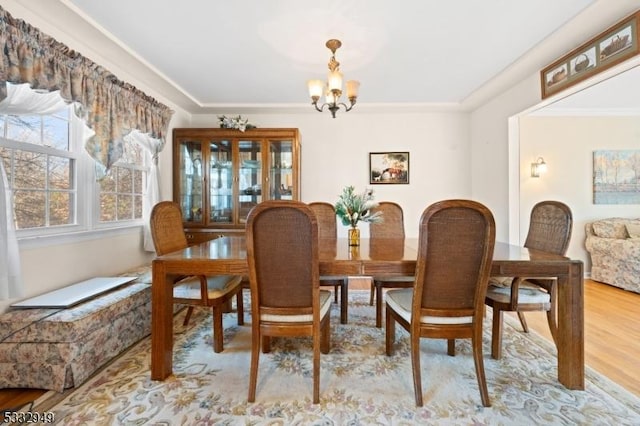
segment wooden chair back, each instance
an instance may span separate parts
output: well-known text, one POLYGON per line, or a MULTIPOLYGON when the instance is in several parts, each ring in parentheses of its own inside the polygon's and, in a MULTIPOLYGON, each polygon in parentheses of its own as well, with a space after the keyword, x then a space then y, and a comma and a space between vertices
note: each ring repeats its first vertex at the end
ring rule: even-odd
POLYGON ((318 224, 318 233, 320 239, 329 239, 337 237, 337 221, 334 207, 330 203, 324 202, 313 202, 308 204, 316 216, 318 224))
POLYGON ((404 238, 405 236, 403 213, 402 207, 398 204, 394 202, 383 201, 376 207, 371 210, 374 212, 382 212, 382 221, 377 223, 370 223, 369 231, 371 238, 404 238))
POLYGON ((252 312, 259 313, 254 311, 254 307, 263 312, 267 310, 275 312, 296 309, 311 311, 314 293, 319 292, 318 241, 318 226, 316 218, 311 209, 305 203, 290 201, 270 201, 261 203, 253 209, 248 218, 246 235, 247 241, 247 253, 252 300, 252 312))
POLYGON ((528 248, 549 252, 562 255, 565 255, 571 238, 573 221, 571 209, 564 203, 557 201, 543 201, 538 203, 532 208, 528 234, 524 246, 528 248))
POLYGON ((156 204, 151 211, 150 220, 150 227, 156 253, 160 256, 168 253, 186 248, 188 244, 184 231, 183 225, 182 214, 178 204, 171 201, 163 201, 156 204))
POLYGON ((430 316, 457 317, 475 316, 475 321, 481 322, 484 312, 484 301, 489 278, 495 241, 495 222, 492 214, 484 205, 470 200, 448 200, 433 204, 425 210, 420 219, 418 256, 417 260, 414 292, 414 313, 416 318, 426 315, 430 316))

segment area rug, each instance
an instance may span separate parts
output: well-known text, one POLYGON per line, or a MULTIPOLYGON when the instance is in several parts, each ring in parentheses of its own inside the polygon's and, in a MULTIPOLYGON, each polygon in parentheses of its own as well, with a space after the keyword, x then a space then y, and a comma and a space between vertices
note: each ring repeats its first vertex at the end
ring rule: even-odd
POLYGON ((271 354, 261 354, 255 403, 247 403, 250 350, 250 314, 244 326, 237 326, 235 314, 225 314, 225 350, 220 354, 213 353, 211 317, 206 310, 194 315, 188 327, 181 327, 182 315, 175 316, 174 375, 164 381, 150 381, 150 338, 145 339, 49 410, 54 412, 57 424, 74 425, 412 425, 636 425, 640 424, 640 399, 587 367, 586 391, 568 391, 557 379, 555 347, 538 335, 522 333, 513 319, 506 319, 502 359, 498 361, 490 358, 490 314, 485 325, 485 368, 492 407, 486 408, 481 405, 469 340, 456 341, 456 357, 446 355, 446 341, 422 339, 421 356, 423 383, 424 407, 415 407, 407 332, 397 326, 396 353, 389 358, 384 352, 384 329, 375 328, 374 307, 368 305, 369 291, 351 291, 350 295, 349 324, 339 325, 339 307, 334 305, 332 312, 331 352, 321 356, 320 404, 312 405, 311 342, 307 339, 274 339, 271 354))

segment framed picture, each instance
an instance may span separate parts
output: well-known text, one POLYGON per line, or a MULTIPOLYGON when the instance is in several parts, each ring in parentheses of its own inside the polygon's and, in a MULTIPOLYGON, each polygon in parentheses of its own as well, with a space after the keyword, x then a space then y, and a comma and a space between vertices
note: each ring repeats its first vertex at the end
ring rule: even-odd
POLYGON ((370 184, 409 184, 409 152, 373 152, 369 154, 369 164, 370 184))
POLYGON ((640 166, 640 150, 600 150, 593 153, 593 190, 594 204, 640 204, 640 191, 639 178, 637 173, 640 166))
POLYGON ((640 12, 636 12, 606 30, 541 70, 541 94, 543 99, 584 80, 640 53, 639 36, 639 26, 640 12))

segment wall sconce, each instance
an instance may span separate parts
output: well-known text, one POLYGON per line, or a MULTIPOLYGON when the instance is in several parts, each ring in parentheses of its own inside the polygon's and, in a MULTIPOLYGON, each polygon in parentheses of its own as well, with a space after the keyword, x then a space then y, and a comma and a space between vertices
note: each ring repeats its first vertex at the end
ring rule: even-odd
POLYGON ((540 174, 546 173, 547 169, 547 165, 542 157, 538 157, 538 158, 536 162, 531 164, 531 177, 540 177, 540 174))

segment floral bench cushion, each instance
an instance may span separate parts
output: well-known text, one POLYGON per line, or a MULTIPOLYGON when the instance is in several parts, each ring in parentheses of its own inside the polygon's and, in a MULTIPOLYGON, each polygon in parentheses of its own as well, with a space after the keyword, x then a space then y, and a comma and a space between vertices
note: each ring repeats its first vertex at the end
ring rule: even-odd
POLYGON ((150 333, 151 313, 151 266, 143 266, 120 275, 138 277, 132 282, 68 309, 14 309, 0 315, 0 388, 24 387, 54 390, 60 392, 67 388, 81 384, 98 368, 139 340, 150 333))
POLYGON ((148 302, 149 298, 149 284, 135 283, 103 294, 86 302, 67 309, 18 309, 7 312, 0 317, 0 335, 5 342, 73 342, 101 327, 113 319, 121 316, 139 306, 148 302))

